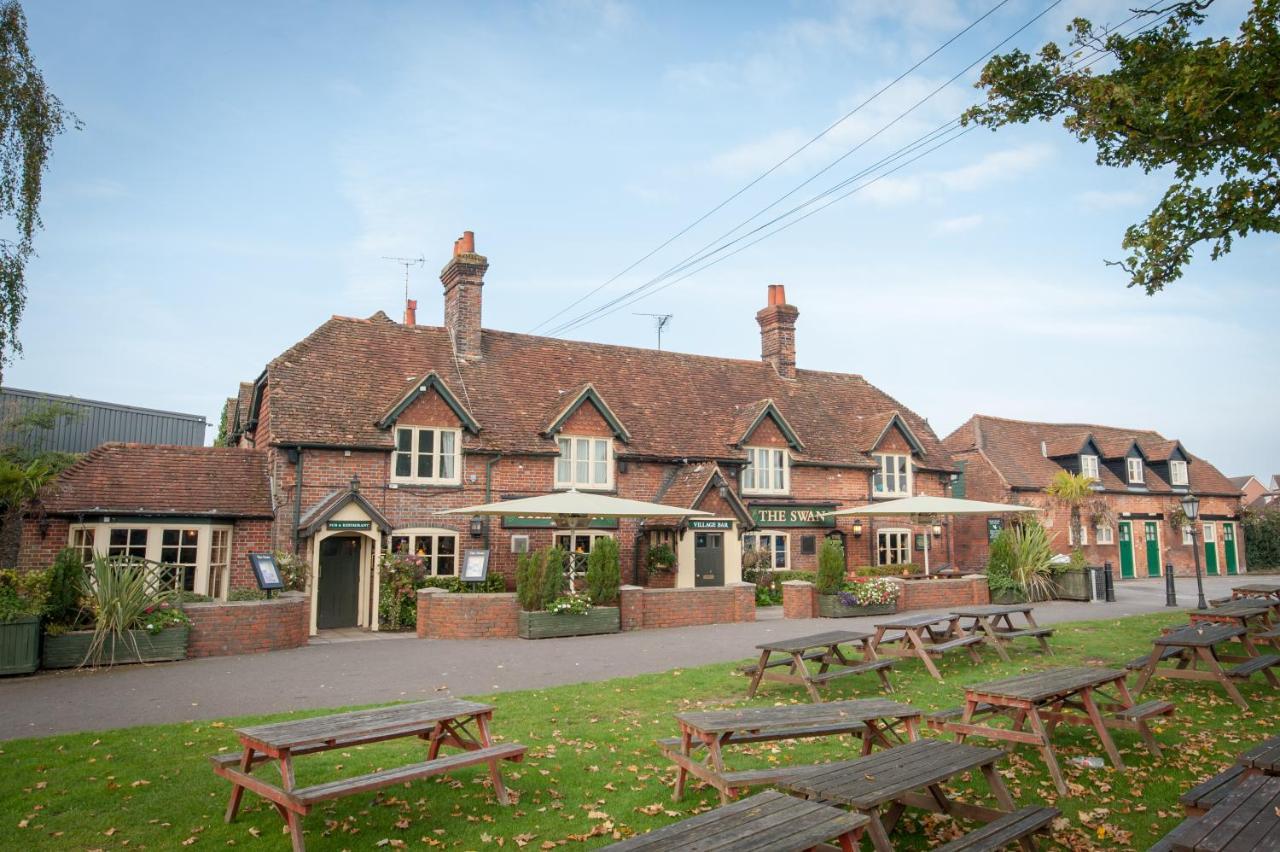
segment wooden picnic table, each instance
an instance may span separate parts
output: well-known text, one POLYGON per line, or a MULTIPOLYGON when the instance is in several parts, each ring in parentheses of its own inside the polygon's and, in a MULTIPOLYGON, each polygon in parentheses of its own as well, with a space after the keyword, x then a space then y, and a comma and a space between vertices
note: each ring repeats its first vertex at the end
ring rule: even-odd
POLYGON ((1046 638, 1053 634, 1053 628, 1039 627, 1032 614, 1034 606, 1027 604, 999 605, 994 604, 953 609, 952 614, 961 618, 960 630, 965 633, 982 635, 986 641, 1006 663, 1010 658, 1004 646, 1017 638, 1036 638, 1044 652, 1053 655, 1046 638), (1015 625, 1012 618, 1019 614, 1025 622, 1024 626, 1015 625))
POLYGON ((889 836, 907 806, 989 822, 1014 810, 1016 806, 994 766, 1005 756, 999 748, 983 748, 935 739, 924 739, 864 757, 814 766, 782 779, 777 786, 814 800, 840 804, 864 815, 869 821, 867 829, 874 847, 879 852, 894 849, 889 836), (951 800, 941 786, 950 779, 975 769, 981 771, 1000 806, 1001 810, 951 800))
POLYGON ((1280 776, 1280 734, 1248 749, 1239 756, 1238 763, 1250 774, 1262 774, 1270 776, 1280 776))
POLYGON ((1153 639, 1153 649, 1141 671, 1135 692, 1140 695, 1152 677, 1202 681, 1214 681, 1220 684, 1234 703, 1244 711, 1250 706, 1233 681, 1247 678, 1260 671, 1272 686, 1280 686, 1270 667, 1280 664, 1280 655, 1260 655, 1244 625, 1221 622, 1199 622, 1170 631, 1153 639), (1239 640, 1248 656, 1228 655, 1220 652, 1217 646, 1239 640), (1225 670, 1221 666, 1222 662, 1242 664, 1225 670), (1174 667, 1161 666, 1161 662, 1177 662, 1174 667))
POLYGON ((1271 608, 1268 604, 1252 598, 1237 598, 1205 610, 1190 610, 1188 614, 1192 624, 1211 622, 1234 624, 1247 628, 1254 626, 1253 622, 1260 622, 1257 627, 1262 630, 1266 630, 1272 626, 1271 615, 1271 608))
POLYGON ((605 848, 622 852, 655 852, 659 850, 690 850, 736 852, 800 852, 818 847, 825 841, 836 839, 843 852, 856 852, 857 836, 868 821, 865 816, 773 791, 766 791, 748 798, 702 813, 678 823, 640 835, 605 848))
POLYGON ((510 804, 499 768, 499 760, 521 761, 526 748, 518 743, 495 745, 489 732, 494 706, 460 699, 446 698, 427 701, 241 728, 236 730, 242 749, 241 754, 220 754, 210 757, 215 773, 233 782, 224 821, 233 822, 246 789, 271 801, 287 824, 295 852, 305 849, 301 820, 315 804, 441 774, 463 767, 487 763, 494 791, 501 805, 510 804), (294 757, 411 736, 428 742, 426 761, 300 788, 295 785, 294 757), (252 772, 256 765, 274 761, 282 778, 279 786, 252 772), (439 757, 443 745, 457 746, 463 753, 439 757))
POLYGON ((797 769, 793 767, 774 767, 762 770, 726 772, 723 759, 723 747, 730 745, 801 738, 854 734, 862 737, 861 754, 868 754, 876 743, 888 748, 904 741, 897 730, 899 724, 904 728, 907 742, 918 740, 922 713, 919 708, 886 699, 875 698, 810 704, 677 713, 676 718, 681 730, 680 737, 659 740, 657 745, 678 767, 673 796, 677 800, 682 799, 688 775, 692 774, 719 790, 722 802, 726 802, 744 788, 774 783, 797 769), (696 749, 705 749, 705 757, 700 761, 695 754, 696 749))
POLYGON ((1113 765, 1120 771, 1126 770, 1123 761, 1107 729, 1116 728, 1137 731, 1153 754, 1159 755, 1159 747, 1146 724, 1148 718, 1173 712, 1173 705, 1162 701, 1136 705, 1125 683, 1126 671, 1097 667, 1071 667, 1046 670, 966 687, 965 705, 962 711, 945 711, 935 715, 935 727, 954 733, 959 742, 972 735, 1010 742, 1031 744, 1039 748, 1059 793, 1066 795, 1067 789, 1052 745, 1051 732, 1060 724, 1092 726, 1113 765), (1010 716, 1013 728, 1001 728, 974 721, 1001 715, 1010 716), (950 721, 958 714, 960 721, 950 721))
POLYGON ((942 676, 931 658, 935 654, 939 655, 963 648, 974 663, 980 663, 981 659, 974 647, 984 641, 980 635, 960 635, 958 628, 960 616, 949 614, 920 614, 898 616, 890 620, 875 624, 876 632, 871 645, 876 652, 901 657, 915 657, 921 660, 931 675, 938 680, 942 680, 942 676), (907 647, 882 649, 880 646, 899 642, 907 647), (890 631, 899 632, 900 635, 885 637, 890 631))
POLYGON ((1277 852, 1280 848, 1280 777, 1257 775, 1244 778, 1203 815, 1184 821, 1167 836, 1161 845, 1179 852, 1197 852, 1211 850, 1215 852, 1277 852))
POLYGON ((839 677, 875 671, 886 691, 892 693, 893 689, 888 676, 893 660, 880 660, 871 644, 872 633, 857 631, 832 631, 813 635, 764 643, 756 646, 761 652, 758 662, 743 669, 751 678, 747 698, 754 697, 762 679, 805 686, 814 703, 823 701, 817 688, 839 677), (861 659, 850 660, 840 648, 840 644, 855 644, 861 647, 861 659), (806 664, 811 660, 819 663, 818 672, 811 672, 806 664), (787 670, 781 673, 768 670, 785 666, 787 670))
POLYGON ((1272 606, 1280 604, 1280 583, 1270 582, 1252 582, 1232 587, 1232 598, 1248 598, 1252 597, 1275 600, 1272 606))

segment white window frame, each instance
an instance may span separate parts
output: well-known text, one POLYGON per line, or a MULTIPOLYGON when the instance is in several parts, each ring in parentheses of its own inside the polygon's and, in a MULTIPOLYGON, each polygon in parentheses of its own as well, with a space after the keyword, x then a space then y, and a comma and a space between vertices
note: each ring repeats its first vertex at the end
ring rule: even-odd
POLYGON ((426 573, 430 576, 457 577, 462 555, 460 534, 455 530, 445 528, 421 527, 393 530, 387 545, 395 555, 395 538, 407 538, 409 547, 407 555, 412 557, 422 555, 426 560, 426 573), (439 547, 439 539, 452 538, 454 542, 453 552, 442 557, 439 547), (431 539, 430 552, 418 555, 418 539, 431 539), (452 559, 452 571, 440 572, 442 558, 452 559))
POLYGON ((1126 468, 1129 484, 1144 484, 1144 466, 1141 457, 1126 457, 1126 468))
POLYGON ((1095 526, 1095 543, 1099 545, 1110 545, 1114 544, 1114 528, 1109 524, 1100 524, 1095 526))
POLYGON ((462 480, 461 430, 444 427, 406 425, 396 425, 393 436, 395 444, 391 454, 390 480, 397 483, 441 485, 459 485, 462 480), (430 457, 431 475, 426 476, 417 475, 422 456, 430 457), (420 450, 422 432, 433 433, 431 450, 425 453, 420 450), (409 457, 410 475, 397 474, 398 460, 403 456, 409 457), (410 432, 410 445, 408 450, 402 450, 400 438, 402 432, 410 432), (453 444, 451 453, 443 450, 446 437, 453 444), (452 464, 452 476, 444 469, 452 464))
POLYGON ((873 478, 873 497, 895 497, 910 496, 913 489, 913 474, 910 454, 896 453, 874 453, 873 458, 878 466, 873 478))
MULTIPOLYGON (((578 553, 577 547, 583 539, 587 540, 587 549, 581 553, 585 556, 595 547, 595 539, 602 538, 614 538, 613 533, 605 531, 588 531, 580 530, 572 533, 558 529, 552 536, 552 545, 562 545, 561 539, 568 539, 569 548, 565 551, 572 553, 578 553)), ((585 569, 585 563, 580 566, 585 569)))
POLYGON ((225 524, 192 523, 184 524, 123 519, 110 522, 76 524, 69 527, 68 545, 82 552, 86 535, 92 537, 92 555, 111 556, 111 531, 121 529, 146 531, 145 551, 141 557, 152 563, 162 563, 164 531, 169 530, 196 530, 195 563, 183 563, 195 569, 189 573, 192 578, 192 591, 225 600, 230 585, 230 561, 232 557, 234 535, 233 526, 225 524), (227 559, 225 581, 219 588, 211 563, 212 547, 215 531, 219 534, 226 533, 227 559))
POLYGON ((1170 460, 1170 484, 1174 486, 1184 487, 1188 485, 1188 469, 1187 462, 1182 460, 1170 460))
POLYGON ((1202 525, 1202 538, 1205 544, 1217 543, 1216 528, 1215 522, 1204 522, 1202 525))
POLYGON ((904 528, 884 528, 876 530, 876 559, 877 565, 899 565, 904 566, 912 564, 913 552, 912 530, 904 528), (882 537, 891 535, 902 536, 902 542, 900 546, 888 548, 882 543, 882 537), (905 561, 885 561, 884 554, 886 550, 893 550, 905 555, 905 561))
POLYGON ((741 481, 741 489, 744 494, 790 494, 790 453, 785 448, 746 446, 747 463, 742 472, 741 481))
POLYGON ((1193 528, 1192 524, 1188 523, 1182 526, 1182 544, 1185 546, 1190 546, 1194 545, 1194 541, 1193 528))
POLYGON ((742 535, 743 549, 762 549, 767 551, 769 560, 769 571, 785 571, 790 570, 790 534, 785 532, 773 530, 758 530, 742 535), (783 562, 780 566, 777 562, 777 558, 779 554, 779 544, 783 562), (762 544, 762 540, 767 540, 767 544, 762 544))
POLYGON ((1087 454, 1080 455, 1081 469, 1081 473, 1086 476, 1096 480, 1100 479, 1099 472, 1099 461, 1097 455, 1087 454))
POLYGON ((561 435, 556 438, 559 454, 553 464, 554 489, 613 490, 615 477, 615 465, 613 439, 593 436, 561 435), (586 458, 580 457, 585 445, 586 458), (603 465, 603 480, 599 477, 603 465), (599 457, 603 446, 603 458, 599 457))
POLYGON ((83 562, 86 567, 92 564, 95 554, 96 529, 91 526, 72 526, 69 532, 69 547, 79 553, 83 562))

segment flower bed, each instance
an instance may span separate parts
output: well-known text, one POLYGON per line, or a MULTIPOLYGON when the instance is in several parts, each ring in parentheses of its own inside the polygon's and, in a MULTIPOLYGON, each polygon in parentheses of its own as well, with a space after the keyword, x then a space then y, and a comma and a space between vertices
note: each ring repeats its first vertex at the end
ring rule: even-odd
POLYGON ((77 667, 83 664, 115 664, 180 660, 186 658, 189 630, 187 624, 180 624, 152 633, 146 630, 129 630, 129 641, 117 642, 114 637, 108 637, 97 659, 87 660, 95 631, 74 631, 59 635, 45 636, 42 658, 42 667, 52 669, 77 667))
POLYGON ((835 594, 818 594, 818 615, 822 617, 852 617, 862 615, 890 614, 896 611, 899 587, 896 582, 887 578, 868 578, 858 577, 845 583, 841 591, 835 594))

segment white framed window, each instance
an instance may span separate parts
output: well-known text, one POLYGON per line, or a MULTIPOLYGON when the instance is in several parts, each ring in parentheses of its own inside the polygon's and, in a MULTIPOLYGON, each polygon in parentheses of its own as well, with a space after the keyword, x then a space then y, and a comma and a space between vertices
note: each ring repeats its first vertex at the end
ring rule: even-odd
POLYGON ((1188 475, 1187 462, 1180 460, 1172 460, 1170 463, 1170 484, 1176 486, 1186 486, 1188 483, 1188 475))
POLYGON ((789 453, 783 449, 760 447, 747 447, 747 464, 742 473, 742 489, 744 493, 789 493, 789 453))
POLYGON ((420 559, 426 574, 433 576, 453 576, 457 574, 458 540, 458 533, 447 530, 425 529, 406 529, 393 532, 391 536, 391 552, 399 556, 420 559))
POLYGON ((1100 524, 1095 527, 1095 542, 1099 545, 1110 545, 1114 543, 1114 532, 1112 527, 1108 524, 1100 524))
POLYGON ((94 543, 95 539, 95 529, 91 527, 76 527, 71 529, 69 547, 76 551, 80 558, 82 563, 87 566, 92 563, 95 553, 94 543))
POLYGON ((231 538, 232 528, 214 528, 211 532, 210 545, 209 568, 206 594, 215 597, 225 597, 229 587, 230 571, 231 538))
POLYGON ((768 570, 781 571, 789 570, 789 534, 773 531, 760 531, 743 535, 743 545, 745 549, 760 550, 768 554, 768 570))
POLYGON ((1137 457, 1126 458, 1128 482, 1132 484, 1142 484, 1144 481, 1144 471, 1142 459, 1137 457))
POLYGON ((559 456, 556 460, 554 482, 555 488, 573 488, 602 490, 612 488, 614 480, 614 465, 612 439, 569 436, 558 437, 559 456))
POLYGON ((578 532, 573 534, 565 533, 557 533, 554 538, 555 545, 568 552, 585 555, 590 553, 595 540, 602 537, 612 537, 612 533, 602 532, 578 532))
POLYGON ((161 573, 167 584, 185 590, 194 593, 199 550, 199 530, 192 528, 165 528, 161 532, 160 562, 167 566, 161 573))
POLYGON ((134 528, 114 527, 109 530, 107 554, 110 557, 125 557, 142 560, 147 558, 148 528, 134 528))
POLYGON ((392 480, 398 482, 436 484, 459 484, 461 480, 460 473, 460 431, 455 429, 412 427, 396 427, 396 448, 392 455, 392 480))
POLYGON ((1216 526, 1212 523, 1204 523, 1202 526, 1203 541, 1207 544, 1216 542, 1216 526))
POLYGON ((1081 468, 1082 475, 1095 479, 1099 479, 1098 457, 1095 455, 1085 454, 1080 456, 1081 468))
POLYGON ((872 455, 878 466, 873 485, 875 496, 909 496, 911 492, 911 466, 909 456, 904 454, 877 454, 872 455))
POLYGON ((515 534, 511 536, 511 552, 517 554, 529 553, 530 549, 530 536, 526 534, 515 534))
MULTIPOLYGON (((1070 546, 1076 546, 1074 525, 1068 522, 1068 540, 1070 546)), ((1079 545, 1083 546, 1088 544, 1088 539, 1087 526, 1082 523, 1080 533, 1081 539, 1079 545)))
POLYGON ((147 561, 158 578, 171 588, 224 598, 229 591, 232 527, 200 524, 178 527, 158 523, 150 524, 137 520, 113 523, 85 524, 70 528, 68 545, 76 550, 88 565, 96 554, 147 561))
POLYGON ((911 561, 911 531, 904 529, 885 529, 877 531, 877 565, 908 565, 911 561))
POLYGON ((1189 546, 1194 545, 1193 526, 1189 524, 1184 524, 1182 527, 1182 544, 1185 546, 1189 546))

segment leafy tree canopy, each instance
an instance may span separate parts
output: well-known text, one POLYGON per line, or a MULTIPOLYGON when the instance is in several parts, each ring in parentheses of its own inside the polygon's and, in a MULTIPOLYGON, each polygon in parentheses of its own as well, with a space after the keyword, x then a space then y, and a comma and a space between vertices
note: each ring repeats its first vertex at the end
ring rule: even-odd
POLYGON ((1072 35, 1066 49, 1050 42, 1034 58, 1018 50, 989 60, 977 85, 987 91, 988 101, 967 111, 963 120, 995 129, 1011 123, 1062 118, 1065 129, 1083 142, 1096 144, 1098 164, 1170 170, 1174 181, 1145 220, 1126 229, 1122 245, 1130 254, 1115 263, 1129 273, 1131 284, 1154 294, 1181 277, 1197 245, 1208 243, 1214 261, 1229 252, 1236 237, 1280 231, 1280 38, 1276 32, 1280 0, 1254 0, 1235 38, 1191 38, 1213 0, 1201 0, 1134 12, 1152 25, 1122 35, 1077 18, 1067 30, 1072 35), (1115 69, 1101 73, 1082 60, 1097 53, 1099 62, 1113 57, 1115 69))

